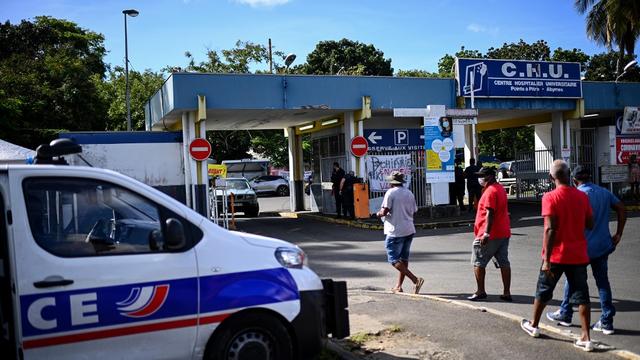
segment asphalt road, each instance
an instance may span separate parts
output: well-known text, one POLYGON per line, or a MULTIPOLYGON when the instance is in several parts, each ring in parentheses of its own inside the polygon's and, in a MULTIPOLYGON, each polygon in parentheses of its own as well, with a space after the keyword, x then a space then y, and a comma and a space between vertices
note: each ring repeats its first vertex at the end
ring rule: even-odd
MULTIPOLYGON (((290 196, 280 197, 268 195, 260 195, 258 200, 260 207, 260 212, 264 213, 267 212, 286 212, 290 211, 290 196)), ((305 195, 304 197, 305 203, 305 208, 310 209, 309 196, 305 195)))
MULTIPOLYGON (((383 290, 391 288, 395 282, 396 271, 386 263, 382 232, 352 228, 340 225, 301 219, 261 218, 240 220, 238 226, 239 230, 283 239, 299 245, 309 255, 309 264, 320 276, 347 280, 350 290, 365 289, 383 290)), ((471 227, 431 230, 419 230, 413 242, 410 268, 418 275, 427 279, 421 293, 465 301, 464 299, 476 289, 470 261, 471 227)), ((594 333, 593 338, 620 349, 625 349, 640 354, 640 290, 638 283, 640 273, 640 216, 629 218, 622 242, 618 249, 610 258, 609 269, 617 315, 615 321, 616 334, 611 336, 594 333)), ((487 290, 490 298, 481 305, 527 318, 531 316, 533 298, 540 261, 542 225, 540 218, 512 220, 513 235, 510 246, 510 259, 512 266, 512 291, 515 303, 505 303, 497 299, 502 290, 499 271, 491 266, 487 270, 487 290)), ((590 291, 592 298, 592 320, 596 321, 600 313, 595 283, 590 279, 590 291)), ((557 288, 554 299, 546 310, 555 311, 563 290, 557 288)), ((513 336, 520 337, 524 334, 517 326, 513 326, 513 336)), ((572 330, 579 333, 578 319, 576 314, 572 330)), ((455 317, 464 316, 454 311, 450 315, 455 317)), ((406 282, 405 290, 411 290, 411 284, 406 282)), ((478 336, 492 336, 489 331, 478 336)), ((424 321, 424 327, 430 326, 428 321, 424 321)))

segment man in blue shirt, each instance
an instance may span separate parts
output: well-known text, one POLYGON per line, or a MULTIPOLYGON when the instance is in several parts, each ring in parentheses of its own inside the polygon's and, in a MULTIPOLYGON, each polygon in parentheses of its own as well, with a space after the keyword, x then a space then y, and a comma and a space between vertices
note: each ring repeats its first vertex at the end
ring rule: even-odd
MULTIPOLYGON (((599 293, 602 313, 599 321, 592 325, 592 330, 601 331, 606 335, 614 334, 613 321, 615 310, 612 301, 612 293, 608 277, 608 256, 615 250, 621 239, 623 230, 626 222, 626 217, 624 205, 617 197, 607 190, 591 182, 591 173, 587 167, 577 166, 573 172, 574 182, 578 189, 587 194, 593 211, 594 223, 593 229, 585 231, 591 268, 599 293), (609 229, 609 216, 611 208, 615 210, 617 215, 617 229, 615 235, 611 236, 609 229)), ((559 310, 547 313, 547 318, 562 326, 571 326, 573 310, 569 301, 570 288, 565 282, 564 298, 559 310)))

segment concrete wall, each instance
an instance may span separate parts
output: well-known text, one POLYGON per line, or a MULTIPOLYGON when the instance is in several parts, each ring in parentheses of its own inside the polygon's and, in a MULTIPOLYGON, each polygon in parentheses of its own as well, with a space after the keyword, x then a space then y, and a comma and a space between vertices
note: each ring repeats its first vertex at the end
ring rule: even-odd
POLYGON ((537 124, 534 126, 535 136, 535 150, 546 150, 552 148, 552 142, 551 123, 543 123, 541 124, 537 124))

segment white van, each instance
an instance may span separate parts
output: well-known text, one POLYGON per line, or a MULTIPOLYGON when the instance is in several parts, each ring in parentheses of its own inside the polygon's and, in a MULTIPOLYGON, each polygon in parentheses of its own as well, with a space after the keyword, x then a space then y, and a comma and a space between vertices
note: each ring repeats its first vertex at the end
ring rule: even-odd
POLYGON ((0 315, 2 323, 1 358, 38 359, 134 359, 305 359, 315 357, 328 333, 337 338, 348 336, 348 320, 345 283, 320 280, 306 265, 305 255, 300 248, 284 241, 222 229, 174 199, 146 185, 113 171, 86 167, 46 165, 2 165, 0 170, 0 315))
POLYGON ((223 160, 221 164, 227 166, 227 177, 243 177, 250 181, 256 177, 269 174, 270 160, 242 159, 244 160, 223 160))

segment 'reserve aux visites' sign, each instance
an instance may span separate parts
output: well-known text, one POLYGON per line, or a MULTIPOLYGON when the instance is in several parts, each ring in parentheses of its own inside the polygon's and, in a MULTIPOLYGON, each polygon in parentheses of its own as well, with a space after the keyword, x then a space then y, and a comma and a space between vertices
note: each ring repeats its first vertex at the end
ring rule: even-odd
POLYGON ((472 93, 474 97, 499 97, 507 98, 511 97, 528 98, 582 98, 580 63, 533 61, 511 60, 477 59, 470 59, 458 58, 456 64, 456 76, 458 83, 458 96, 471 97, 472 93))

